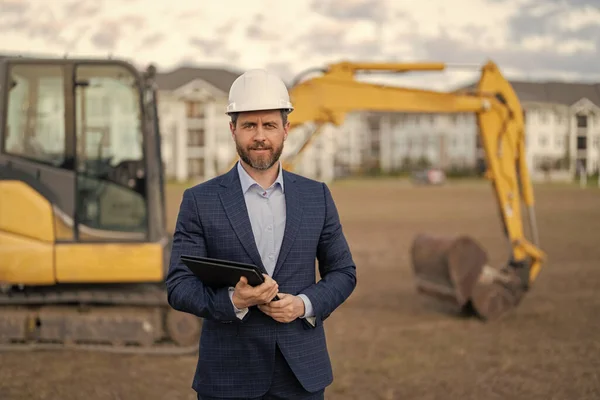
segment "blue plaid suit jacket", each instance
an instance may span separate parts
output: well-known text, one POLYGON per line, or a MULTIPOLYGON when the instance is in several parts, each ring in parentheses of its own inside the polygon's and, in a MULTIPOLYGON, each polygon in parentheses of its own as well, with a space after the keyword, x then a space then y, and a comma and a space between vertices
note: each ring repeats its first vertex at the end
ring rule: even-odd
POLYGON ((280 253, 273 275, 281 292, 295 295, 304 293, 312 303, 316 319, 314 326, 304 319, 298 319, 290 323, 279 323, 252 306, 242 321, 236 317, 227 288, 215 290, 204 286, 179 259, 182 254, 212 257, 256 264, 266 273, 255 243, 236 167, 227 173, 185 190, 181 204, 175 230, 171 259, 166 281, 169 303, 174 309, 193 314, 204 319, 199 348, 199 356, 192 388, 202 395, 216 397, 259 397, 268 390, 272 374, 276 342, 302 385, 309 391, 317 391, 329 385, 333 379, 323 324, 330 314, 348 298, 356 286, 356 269, 331 193, 325 184, 285 171, 283 175, 286 197, 286 228, 280 253), (317 259, 321 279, 316 283, 315 259, 317 259))

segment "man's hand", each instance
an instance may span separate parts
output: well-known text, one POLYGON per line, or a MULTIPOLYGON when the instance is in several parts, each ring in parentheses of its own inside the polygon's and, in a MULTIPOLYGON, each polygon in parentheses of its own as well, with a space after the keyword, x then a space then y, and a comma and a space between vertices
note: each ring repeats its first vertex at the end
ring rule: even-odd
POLYGON ((265 282, 258 286, 253 287, 247 283, 247 279, 245 277, 241 277, 239 282, 236 284, 232 298, 233 303, 239 310, 260 304, 265 304, 271 301, 278 292, 278 285, 270 276, 263 274, 265 282))
POLYGON ((305 309, 303 300, 299 297, 283 293, 278 293, 279 301, 272 301, 266 304, 259 305, 258 308, 263 312, 279 322, 288 323, 293 321, 305 314, 305 309))

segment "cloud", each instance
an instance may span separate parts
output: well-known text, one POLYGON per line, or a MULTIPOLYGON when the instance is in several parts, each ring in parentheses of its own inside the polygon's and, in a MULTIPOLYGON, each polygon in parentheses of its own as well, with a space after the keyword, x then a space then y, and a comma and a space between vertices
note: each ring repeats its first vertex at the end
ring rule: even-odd
POLYGON ((335 19, 356 21, 357 20, 366 20, 371 21, 379 19, 383 14, 385 3, 377 0, 313 0, 310 7, 313 11, 324 16, 330 17, 335 19))
POLYGON ((249 39, 261 41, 277 41, 279 37, 279 33, 275 30, 271 29, 267 23, 266 25, 266 17, 262 14, 258 14, 251 22, 246 29, 246 34, 249 39))
POLYGON ((16 0, 4 0, 0 2, 0 15, 4 16, 10 14, 20 14, 24 12, 28 9, 29 5, 20 1, 16 0))
POLYGON ((102 8, 99 2, 86 2, 75 0, 64 5, 63 10, 64 14, 69 16, 74 19, 83 18, 89 18, 93 17, 97 15, 101 12, 102 8))
MULTIPOLYGON (((317 0, 294 2, 273 0, 200 2, 189 0, 174 2, 67 0, 40 1, 30 0, 0 0, 0 31, 3 36, 0 52, 16 53, 26 49, 31 53, 62 55, 103 56, 109 55, 135 61, 141 68, 152 61, 163 71, 184 63, 191 65, 229 65, 237 70, 267 66, 289 80, 302 71, 343 60, 398 62, 433 61, 483 64, 488 58, 496 61, 507 76, 518 78, 566 78, 582 80, 600 79, 600 3, 596 0, 446 0, 411 1, 361 0, 317 0)), ((434 88, 452 88, 458 83, 478 78, 477 69, 469 71, 455 70, 445 73, 418 73, 382 78, 382 82, 434 88)), ((365 80, 378 80, 375 76, 365 80)))
POLYGON ((220 50, 223 46, 223 42, 216 39, 191 38, 189 42, 191 46, 198 48, 204 55, 209 56, 213 55, 220 50))

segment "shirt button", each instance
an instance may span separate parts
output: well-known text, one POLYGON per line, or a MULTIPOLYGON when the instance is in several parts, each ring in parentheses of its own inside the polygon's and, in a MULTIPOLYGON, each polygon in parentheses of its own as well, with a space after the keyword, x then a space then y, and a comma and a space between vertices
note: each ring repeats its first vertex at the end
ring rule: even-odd
POLYGON ((274 259, 274 255, 272 254, 270 254, 269 257, 270 260, 273 260, 274 259))
POLYGON ((270 226, 267 226, 267 230, 270 231, 272 230, 272 226, 268 225, 270 226))

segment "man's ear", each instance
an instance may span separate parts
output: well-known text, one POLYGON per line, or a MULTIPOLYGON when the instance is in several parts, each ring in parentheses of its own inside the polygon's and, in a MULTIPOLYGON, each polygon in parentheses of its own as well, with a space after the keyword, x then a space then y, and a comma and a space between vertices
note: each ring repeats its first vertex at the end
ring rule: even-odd
POLYGON ((284 142, 287 138, 290 126, 289 120, 285 125, 284 128, 284 142))
POLYGON ((232 138, 236 137, 235 136, 235 127, 233 123, 233 122, 230 121, 229 124, 231 135, 232 133, 232 138))

